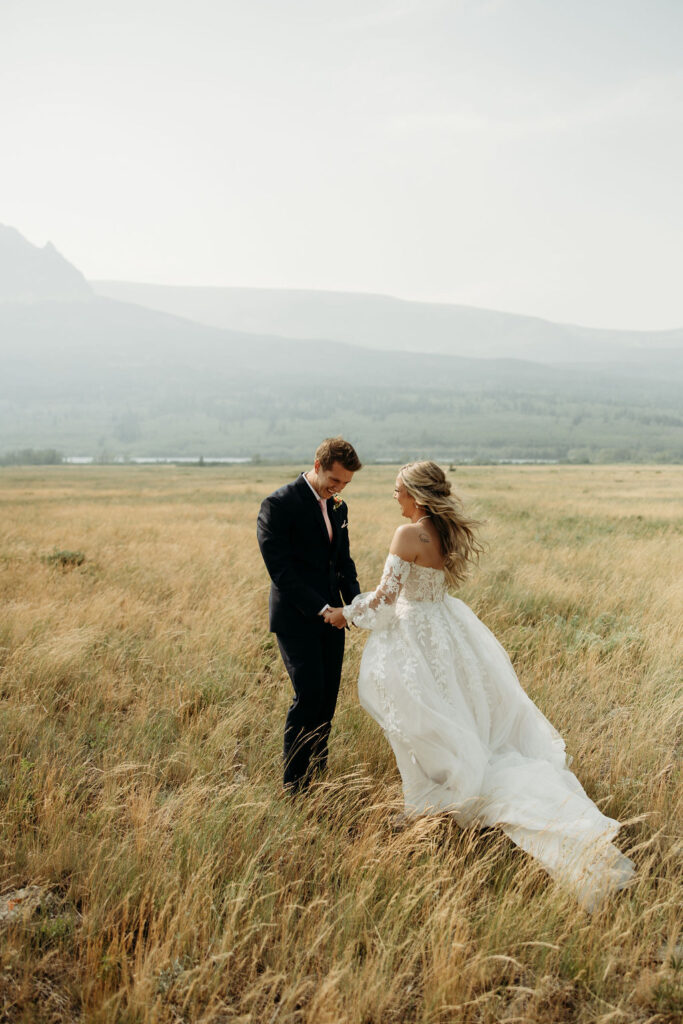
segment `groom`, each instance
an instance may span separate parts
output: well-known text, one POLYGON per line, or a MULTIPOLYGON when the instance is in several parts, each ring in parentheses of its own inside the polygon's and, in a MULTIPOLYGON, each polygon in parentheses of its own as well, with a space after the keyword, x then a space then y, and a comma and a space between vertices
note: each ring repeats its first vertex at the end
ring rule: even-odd
POLYGON ((362 465, 352 445, 339 437, 324 440, 316 450, 313 468, 265 498, 259 511, 257 531, 259 546, 272 582, 270 594, 270 629, 276 636, 283 660, 294 690, 294 699, 287 714, 284 739, 284 787, 294 793, 307 787, 314 769, 325 770, 328 740, 338 694, 344 649, 345 631, 326 624, 323 614, 327 608, 340 606, 340 592, 347 604, 360 592, 355 565, 350 556, 347 507, 339 495, 362 465))

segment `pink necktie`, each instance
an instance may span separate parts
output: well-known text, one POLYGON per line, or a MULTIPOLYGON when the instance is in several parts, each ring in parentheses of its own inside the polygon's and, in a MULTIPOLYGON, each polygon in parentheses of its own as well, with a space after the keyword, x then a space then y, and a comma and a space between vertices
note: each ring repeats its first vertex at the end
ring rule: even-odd
POLYGON ((320 497, 319 502, 323 516, 327 529, 329 540, 332 541, 333 534, 332 527, 329 517, 327 507, 326 501, 320 497))

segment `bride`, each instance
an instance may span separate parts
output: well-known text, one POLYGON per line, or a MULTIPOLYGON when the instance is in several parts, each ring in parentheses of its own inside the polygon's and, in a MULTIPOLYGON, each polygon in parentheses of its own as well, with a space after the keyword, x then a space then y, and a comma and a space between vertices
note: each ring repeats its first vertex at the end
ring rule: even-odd
POLYGON ((362 657, 358 686, 360 703, 382 727, 394 751, 402 780, 406 818, 427 812, 449 811, 462 826, 497 826, 520 847, 534 856, 555 879, 569 886, 585 909, 592 910, 608 892, 623 887, 633 874, 633 863, 612 844, 620 823, 602 814, 569 770, 563 739, 523 691, 507 654, 490 631, 462 601, 447 594, 447 585, 460 583, 482 550, 474 531, 477 524, 467 518, 438 464, 427 460, 402 467, 393 494, 409 522, 395 531, 379 586, 374 592, 361 594, 342 609, 328 609, 325 620, 342 628, 349 622, 372 631, 362 657))

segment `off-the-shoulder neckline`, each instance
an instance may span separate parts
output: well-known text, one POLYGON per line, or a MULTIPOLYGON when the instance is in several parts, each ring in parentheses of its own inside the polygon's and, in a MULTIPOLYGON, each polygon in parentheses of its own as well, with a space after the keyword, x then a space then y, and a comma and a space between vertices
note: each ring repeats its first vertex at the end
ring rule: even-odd
POLYGON ((424 569, 431 571, 444 573, 444 568, 442 567, 440 568, 428 566, 423 566, 415 562, 411 562, 404 559, 400 556, 391 552, 389 556, 390 557, 397 559, 406 565, 417 568, 424 569))

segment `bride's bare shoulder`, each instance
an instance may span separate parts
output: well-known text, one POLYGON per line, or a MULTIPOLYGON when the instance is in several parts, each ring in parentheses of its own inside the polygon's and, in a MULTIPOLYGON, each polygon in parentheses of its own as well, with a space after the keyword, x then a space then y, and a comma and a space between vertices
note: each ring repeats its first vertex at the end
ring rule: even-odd
POLYGON ((414 561, 418 550, 419 540, 419 529, 413 524, 405 524, 398 527, 395 532, 390 547, 390 553, 395 554, 407 561, 414 561))

